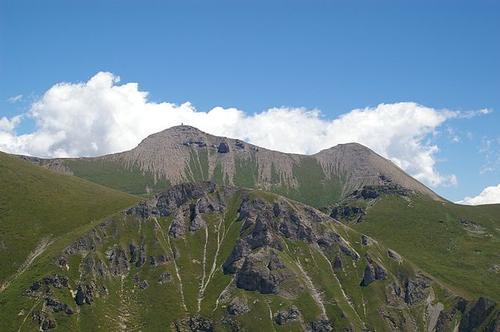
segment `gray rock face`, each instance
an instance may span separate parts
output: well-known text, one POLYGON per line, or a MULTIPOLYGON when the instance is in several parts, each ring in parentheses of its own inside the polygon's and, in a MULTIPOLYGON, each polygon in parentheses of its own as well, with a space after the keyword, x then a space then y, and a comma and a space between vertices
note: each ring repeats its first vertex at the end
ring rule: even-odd
POLYGON ((181 238, 185 235, 187 230, 186 227, 182 214, 178 214, 174 219, 172 223, 169 231, 169 235, 174 237, 175 238, 181 238))
POLYGON ((113 248, 107 250, 106 253, 109 263, 109 268, 110 272, 113 276, 117 276, 126 275, 128 272, 130 267, 129 264, 129 260, 125 252, 122 248, 118 246, 114 246, 113 248))
POLYGON ((75 298, 75 303, 80 306, 84 304, 88 304, 89 305, 93 303, 94 302, 94 298, 97 297, 97 288, 94 282, 92 282, 85 284, 81 284, 77 287, 77 291, 74 300, 75 298))
POLYGON ((184 183, 171 187, 168 191, 157 194, 151 199, 127 210, 126 214, 137 216, 144 219, 151 217, 163 217, 168 216, 176 209, 182 205, 193 199, 199 199, 206 195, 206 193, 213 193, 216 188, 216 184, 209 182, 202 182, 200 183, 184 183))
POLYGON ((189 229, 191 232, 195 232, 206 227, 206 224, 204 220, 201 216, 199 210, 195 204, 193 207, 192 205, 191 219, 189 229))
POLYGON ((176 321, 173 325, 174 331, 181 332, 185 332, 189 331, 196 332, 210 332, 214 331, 213 325, 211 321, 199 315, 194 315, 196 316, 191 316, 179 321, 176 321))
POLYGON ((39 329, 44 331, 56 328, 56 321, 47 314, 47 313, 39 311, 35 311, 32 316, 32 319, 38 323, 40 327, 41 328, 39 329))
POLYGON ((494 301, 484 298, 485 297, 480 297, 477 302, 472 305, 469 309, 465 311, 460 322, 459 331, 460 332, 472 331, 483 324, 491 313, 495 310, 496 304, 494 301))
POLYGON ((322 320, 317 320, 310 323, 310 327, 309 327, 308 331, 313 332, 330 332, 334 330, 333 325, 329 320, 321 319, 322 320))
POLYGON ((38 281, 36 281, 25 291, 26 295, 34 297, 42 296, 51 293, 51 287, 58 289, 68 288, 68 277, 61 275, 56 274, 50 275, 45 277, 38 281))
POLYGON ((414 279, 408 279, 405 284, 405 295, 404 299, 406 303, 412 305, 417 303, 423 300, 428 297, 430 288, 431 280, 421 274, 417 274, 414 279))
POLYGON ((166 264, 170 259, 168 256, 164 255, 161 255, 157 256, 150 256, 149 259, 150 265, 154 267, 160 266, 166 264))
POLYGON ((231 315, 241 315, 246 313, 250 311, 246 298, 242 298, 236 297, 230 303, 227 308, 227 312, 231 315))
POLYGON ((275 322, 280 325, 283 325, 291 321, 295 321, 295 320, 299 319, 300 313, 300 312, 296 306, 292 305, 287 309, 283 311, 279 311, 275 316, 275 322))
POLYGON ((140 267, 144 265, 146 260, 146 254, 145 245, 143 244, 139 245, 141 246, 136 246, 136 245, 132 243, 129 245, 130 263, 132 264, 136 266, 136 267, 140 267))
POLYGON ((332 209, 330 213, 330 216, 335 219, 342 220, 354 220, 354 222, 360 222, 362 217, 366 214, 364 210, 363 209, 359 207, 351 206, 343 205, 345 206, 337 206, 332 209))
POLYGON ((236 275, 236 287, 251 291, 258 291, 263 294, 275 294, 279 292, 279 284, 287 278, 289 274, 284 264, 279 259, 277 255, 270 249, 252 253, 246 257, 241 268, 236 275))
POLYGON ((229 150, 229 146, 226 142, 222 142, 218 145, 217 152, 220 153, 227 153, 231 150, 229 150))
POLYGON ((386 277, 386 272, 384 268, 376 262, 372 260, 368 255, 367 258, 367 263, 364 270, 363 278, 360 284, 360 286, 366 287, 367 286, 371 283, 376 280, 384 280, 386 277))
POLYGON ((92 254, 88 254, 82 261, 80 265, 80 269, 82 272, 82 274, 93 279, 106 277, 110 274, 107 265, 102 262, 99 258, 92 254))
POLYGON ((72 308, 66 304, 53 297, 49 296, 48 295, 45 299, 45 305, 49 308, 54 312, 63 312, 67 314, 68 315, 72 315, 74 312, 72 308))

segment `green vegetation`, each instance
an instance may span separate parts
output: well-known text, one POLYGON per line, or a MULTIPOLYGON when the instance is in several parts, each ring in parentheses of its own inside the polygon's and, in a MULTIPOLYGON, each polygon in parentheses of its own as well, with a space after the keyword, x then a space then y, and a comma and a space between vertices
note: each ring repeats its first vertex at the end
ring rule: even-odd
POLYGON ((190 158, 188 164, 188 175, 193 182, 206 181, 209 179, 208 170, 208 154, 207 150, 191 149, 190 154, 190 158))
POLYGON ((257 163, 253 157, 249 159, 235 159, 235 169, 234 181, 235 185, 247 188, 255 188, 257 183, 258 177, 258 167, 257 163))
POLYGON ((0 152, 0 283, 4 284, 17 276, 24 268, 23 264, 29 265, 31 259, 42 253, 48 247, 59 237, 73 230, 125 208, 137 202, 138 198, 75 177, 58 174, 14 157, 0 152))
POLYGON ((136 166, 125 167, 123 164, 106 159, 92 158, 82 158, 78 159, 69 159, 64 161, 65 165, 70 168, 74 175, 93 182, 118 190, 135 195, 146 195, 152 192, 157 192, 166 189, 171 186, 169 182, 163 179, 155 179, 153 175, 142 171, 136 166))
POLYGON ((439 202, 420 196, 414 196, 408 199, 396 196, 386 196, 369 209, 364 222, 354 225, 356 229, 371 236, 388 247, 395 250, 450 287, 459 294, 469 298, 485 296, 500 302, 500 283, 498 283, 498 273, 492 267, 500 262, 500 205, 478 206, 474 207, 457 205, 450 203, 439 202))
MULTIPOLYGON (((286 187, 282 184, 272 187, 271 191, 275 192, 282 195, 307 204, 317 208, 326 206, 341 199, 342 191, 342 184, 337 178, 327 179, 321 166, 315 158, 311 157, 304 157, 297 166, 294 167, 293 174, 298 183, 298 187, 286 187)), ((273 175, 277 180, 277 174, 273 175)))

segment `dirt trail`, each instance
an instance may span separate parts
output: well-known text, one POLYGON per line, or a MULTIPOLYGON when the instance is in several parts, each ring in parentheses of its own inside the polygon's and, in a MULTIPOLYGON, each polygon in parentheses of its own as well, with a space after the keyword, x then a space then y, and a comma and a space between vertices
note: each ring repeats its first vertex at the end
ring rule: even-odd
POLYGON ((26 259, 21 265, 16 272, 16 273, 9 277, 0 287, 0 294, 7 289, 11 283, 15 280, 22 274, 32 265, 36 258, 40 256, 47 248, 50 245, 54 242, 51 237, 47 237, 42 239, 35 249, 28 255, 26 259))
POLYGON ((306 285, 309 289, 313 297, 317 304, 320 308, 323 316, 327 318, 326 310, 320 293, 319 292, 315 287, 311 279, 302 266, 299 259, 296 259, 296 264, 300 270, 303 275, 306 285))
MULTIPOLYGON (((178 279, 179 283, 179 289, 181 297, 181 304, 183 308, 186 312, 188 311, 185 302, 182 279, 181 278, 178 266, 176 262, 174 253, 171 245, 170 238, 169 236, 165 236, 165 235, 157 219, 158 218, 153 217, 153 219, 155 223, 159 230, 159 232, 162 238, 163 238, 163 242, 167 244, 171 255, 175 270, 177 279, 178 279)), ((172 224, 171 223, 168 230, 170 233, 170 231, 172 224)))
POLYGON ((363 320, 361 319, 352 302, 345 292, 342 285, 335 272, 331 262, 321 249, 316 250, 320 253, 322 257, 326 260, 330 267, 333 276, 338 284, 342 294, 347 303, 351 308, 356 316, 356 317, 361 323, 364 326, 363 320))

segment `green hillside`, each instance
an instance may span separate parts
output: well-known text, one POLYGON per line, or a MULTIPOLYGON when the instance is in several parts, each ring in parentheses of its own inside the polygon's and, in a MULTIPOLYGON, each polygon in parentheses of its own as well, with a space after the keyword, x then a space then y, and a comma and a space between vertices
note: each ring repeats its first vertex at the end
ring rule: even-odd
POLYGON ((438 202, 419 196, 414 196, 410 198, 392 195, 384 197, 367 210, 367 214, 361 223, 355 224, 354 228, 375 238, 382 243, 397 250, 431 274, 467 297, 487 296, 500 302, 500 221, 500 205, 478 206, 474 207, 438 202))
POLYGON ((62 175, 34 165, 26 161, 0 153, 0 282, 2 291, 13 281, 29 268, 39 255, 52 246, 63 236, 69 236, 68 233, 90 224, 94 221, 120 210, 137 202, 136 197, 94 184, 76 177, 62 175))
POLYGON ((108 217, 85 230, 81 229, 40 255, 39 259, 0 296, 0 331, 28 331, 39 329, 111 331, 115 330, 176 331, 264 331, 425 330, 453 331, 457 325, 468 330, 489 326, 498 312, 489 300, 469 301, 461 299, 454 291, 443 286, 424 270, 381 244, 305 205, 265 192, 204 183, 179 185, 125 211, 108 217), (478 307, 488 309, 486 316, 476 312, 478 307))

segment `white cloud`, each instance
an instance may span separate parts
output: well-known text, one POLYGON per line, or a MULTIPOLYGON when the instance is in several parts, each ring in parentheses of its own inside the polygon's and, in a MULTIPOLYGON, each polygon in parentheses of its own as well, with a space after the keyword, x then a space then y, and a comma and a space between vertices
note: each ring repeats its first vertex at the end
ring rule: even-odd
POLYGON ((500 183, 499 185, 486 187, 480 194, 474 197, 467 197, 457 203, 461 204, 472 205, 492 204, 496 204, 500 203, 500 183))
POLYGON ((14 128, 20 120, 2 118, 0 126, 0 149, 9 152, 47 157, 92 156, 132 149, 147 135, 181 123, 192 125, 212 134, 240 138, 261 146, 282 151, 311 154, 340 143, 358 142, 371 148, 380 154, 390 159, 413 176, 431 186, 456 184, 456 178, 452 175, 443 175, 436 171, 436 154, 440 149, 428 140, 447 119, 468 117, 490 111, 471 111, 467 113, 435 109, 410 102, 380 105, 363 109, 355 109, 332 120, 323 118, 320 111, 301 108, 274 108, 250 115, 238 109, 217 107, 207 112, 198 111, 189 103, 178 105, 170 103, 157 103, 148 101, 148 93, 139 90, 137 83, 119 84, 119 77, 107 72, 100 72, 86 82, 56 84, 32 105, 29 115, 35 122, 36 130, 30 134, 16 135, 14 128))
POLYGON ((21 101, 23 99, 23 95, 21 94, 7 98, 8 102, 12 103, 16 103, 21 101))

